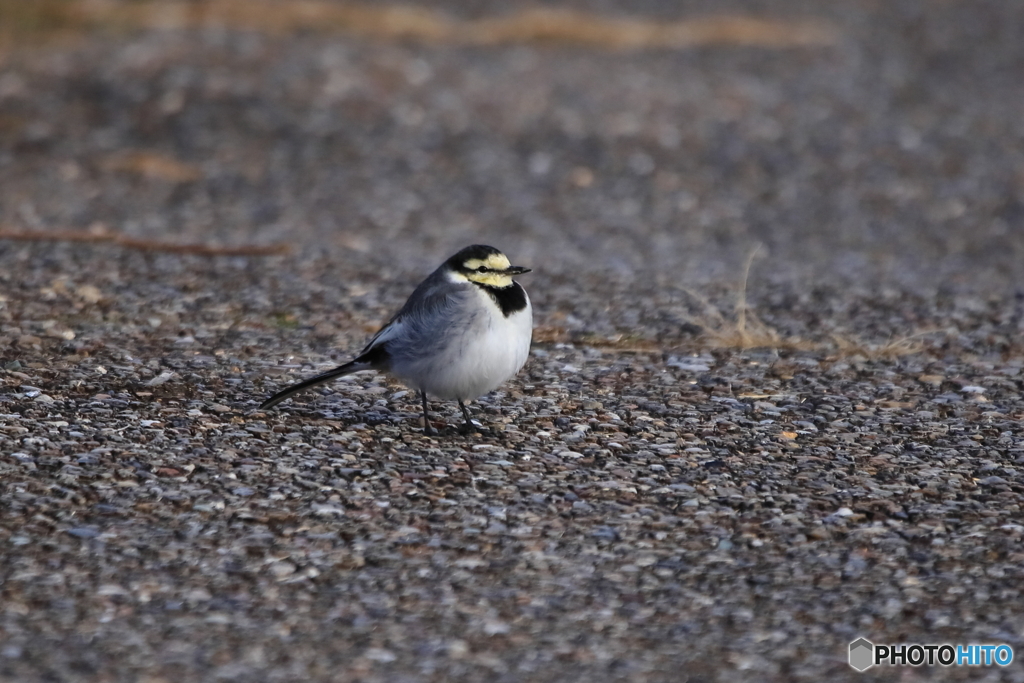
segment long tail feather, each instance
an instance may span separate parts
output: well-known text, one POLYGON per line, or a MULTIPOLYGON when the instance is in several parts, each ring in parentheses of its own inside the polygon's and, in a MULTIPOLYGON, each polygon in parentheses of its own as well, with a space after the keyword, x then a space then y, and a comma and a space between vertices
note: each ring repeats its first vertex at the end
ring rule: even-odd
POLYGON ((372 369, 370 365, 358 359, 288 387, 270 397, 259 406, 259 410, 265 410, 270 408, 298 393, 313 386, 362 370, 372 369))

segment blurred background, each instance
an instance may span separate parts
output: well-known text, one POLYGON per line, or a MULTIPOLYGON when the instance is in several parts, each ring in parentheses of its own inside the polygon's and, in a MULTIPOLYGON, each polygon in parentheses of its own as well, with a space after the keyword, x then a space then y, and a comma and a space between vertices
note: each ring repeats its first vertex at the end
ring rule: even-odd
MULTIPOLYGON (((1020 583, 1024 392, 1024 2, 1008 0, 611 0, 368 2, 321 0, 0 0, 0 452, 0 681, 630 681, 776 681, 863 680, 846 663, 849 641, 1021 644, 1020 583), (478 242, 495 244, 533 272, 522 279, 535 305, 534 352, 525 370, 473 411, 506 430, 490 436, 421 442, 414 394, 369 373, 264 414, 253 408, 284 384, 349 358, 445 256, 478 242)), ((948 668, 920 678, 966 681, 979 672, 948 668)), ((458 408, 436 402, 430 410, 456 425, 458 408)), ((986 678, 1021 681, 1018 666, 986 678)))
POLYGON ((1024 6, 1013 2, 941 0, 803 2, 799 0, 506 2, 439 0, 405 4, 254 0, 131 2, 111 0, 0 0, 0 226, 7 232, 81 231, 99 235, 223 246, 286 245, 298 254, 327 254, 351 273, 370 273, 387 263, 412 281, 465 243, 491 242, 558 282, 585 283, 606 298, 628 291, 642 297, 712 281, 736 281, 747 255, 763 244, 754 272, 761 281, 789 282, 798 290, 894 287, 900 291, 1014 290, 1024 261, 1024 6))

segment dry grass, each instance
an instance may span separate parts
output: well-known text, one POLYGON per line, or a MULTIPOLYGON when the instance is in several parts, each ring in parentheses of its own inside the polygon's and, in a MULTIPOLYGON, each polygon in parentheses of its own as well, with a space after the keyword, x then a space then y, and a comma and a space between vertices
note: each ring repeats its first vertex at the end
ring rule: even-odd
POLYGON ((671 21, 606 16, 569 10, 533 8, 493 18, 462 20, 436 11, 410 5, 339 2, 324 0, 201 0, 190 2, 129 2, 114 0, 0 0, 0 43, 26 43, 39 36, 104 27, 127 29, 190 29, 213 26, 270 33, 289 33, 301 30, 329 31, 382 39, 413 40, 431 43, 478 45, 493 45, 542 42, 606 49, 683 49, 716 45, 770 48, 818 47, 836 44, 839 36, 837 29, 820 20, 778 20, 726 15, 671 21))
POLYGON ((745 350, 759 348, 767 348, 775 350, 828 352, 841 357, 861 356, 870 360, 890 360, 923 352, 927 348, 922 338, 931 332, 924 332, 888 340, 880 344, 869 343, 858 339, 836 335, 831 336, 832 344, 793 337, 786 337, 773 327, 760 319, 747 302, 747 287, 751 267, 761 248, 759 244, 748 256, 737 291, 735 304, 732 313, 726 313, 695 292, 687 291, 688 295, 701 306, 701 312, 685 321, 702 329, 701 341, 709 347, 745 350))
POLYGON ((709 348, 723 348, 745 350, 760 348, 768 348, 777 350, 808 351, 819 349, 820 345, 808 340, 784 336, 776 329, 763 321, 747 306, 738 304, 731 314, 724 313, 703 298, 692 292, 687 293, 702 305, 702 311, 686 321, 702 329, 701 339, 709 348))
POLYGON ((72 20, 68 13, 69 3, 56 0, 0 0, 0 58, 6 49, 21 45, 32 45, 41 38, 52 39, 71 33, 80 32, 83 27, 72 20))
POLYGON ((550 344, 571 342, 571 338, 566 329, 561 327, 546 325, 540 325, 534 327, 532 340, 536 344, 550 344))
POLYGON ((757 348, 766 348, 792 350, 813 350, 818 346, 806 340, 783 336, 774 328, 760 319, 747 303, 747 286, 751 267, 761 248, 759 244, 748 256, 737 291, 736 300, 732 313, 726 313, 697 293, 688 290, 687 294, 701 306, 700 312, 685 321, 702 329, 702 340, 711 348, 725 348, 745 350, 757 348))
POLYGON ((912 335, 892 339, 880 344, 871 344, 855 339, 850 339, 837 335, 831 335, 840 356, 862 356, 870 360, 892 360, 904 356, 913 355, 924 352, 927 347, 921 338, 930 332, 923 332, 912 335))
POLYGON ((831 342, 817 341, 782 335, 778 330, 758 318, 740 296, 733 314, 725 314, 697 294, 688 291, 688 294, 701 303, 703 308, 700 314, 686 321, 702 329, 701 342, 711 348, 746 350, 760 348, 791 351, 813 351, 824 352, 841 357, 861 356, 870 360, 890 360, 923 352, 928 348, 923 339, 928 331, 891 339, 883 343, 871 343, 855 338, 831 334, 831 342))
POLYGON ((837 32, 822 23, 809 21, 789 22, 738 16, 719 16, 661 23, 647 20, 604 17, 569 11, 537 9, 503 18, 466 23, 464 33, 466 42, 497 43, 544 41, 575 44, 614 49, 681 49, 718 45, 784 48, 832 45, 837 41, 837 32))
MULTIPOLYGON (((939 331, 927 331, 888 340, 883 343, 871 343, 852 337, 832 334, 828 340, 813 340, 784 335, 771 325, 760 319, 748 302, 747 291, 751 267, 761 249, 760 245, 749 254, 736 290, 735 300, 731 311, 725 311, 697 292, 685 290, 688 297, 699 306, 698 312, 687 317, 684 322, 702 330, 695 344, 702 349, 723 349, 744 351, 754 349, 771 349, 776 352, 789 351, 815 352, 835 358, 860 356, 868 360, 890 360, 927 351, 924 337, 939 331)), ((574 334, 558 324, 537 325, 534 331, 533 341, 537 344, 571 343, 622 352, 648 353, 695 346, 692 340, 672 339, 653 340, 624 335, 613 338, 574 334)))

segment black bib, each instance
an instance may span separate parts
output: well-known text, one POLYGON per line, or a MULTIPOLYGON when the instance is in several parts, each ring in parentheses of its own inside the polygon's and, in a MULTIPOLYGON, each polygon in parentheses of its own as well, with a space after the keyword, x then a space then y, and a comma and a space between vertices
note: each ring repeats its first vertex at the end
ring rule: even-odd
POLYGON ((506 318, 513 314, 522 310, 527 306, 527 296, 524 289, 517 282, 513 282, 512 286, 500 288, 478 283, 473 283, 486 291, 498 305, 506 318))

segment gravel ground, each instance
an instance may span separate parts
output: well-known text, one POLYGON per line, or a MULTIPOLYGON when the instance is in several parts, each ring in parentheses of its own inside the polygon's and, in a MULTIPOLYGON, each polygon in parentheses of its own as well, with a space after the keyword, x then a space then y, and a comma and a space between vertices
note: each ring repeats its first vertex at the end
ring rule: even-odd
MULTIPOLYGON (((673 681, 1024 680, 1023 667, 852 671, 845 661, 849 641, 1007 643, 1022 653, 1024 332, 1024 5, 1007 2, 778 2, 688 3, 685 16, 709 10, 828 21, 841 37, 834 47, 770 50, 732 46, 624 52, 558 45, 443 46, 310 33, 288 36, 220 29, 107 33, 7 54, 0 66, 0 225, 24 231, 78 230, 161 242, 292 246, 289 256, 195 256, 101 244, 0 240, 0 681, 673 681), (469 242, 493 243, 535 271, 521 279, 534 300, 538 327, 531 359, 515 381, 471 406, 487 432, 460 436, 457 405, 432 403, 442 437, 422 437, 415 395, 383 377, 361 373, 262 413, 255 406, 283 385, 349 357, 442 259, 469 242), (748 255, 763 244, 742 289, 748 255)), ((680 16, 676 3, 590 1, 572 7, 666 19, 680 16)), ((432 3, 458 16, 488 16, 500 3, 432 3)))

